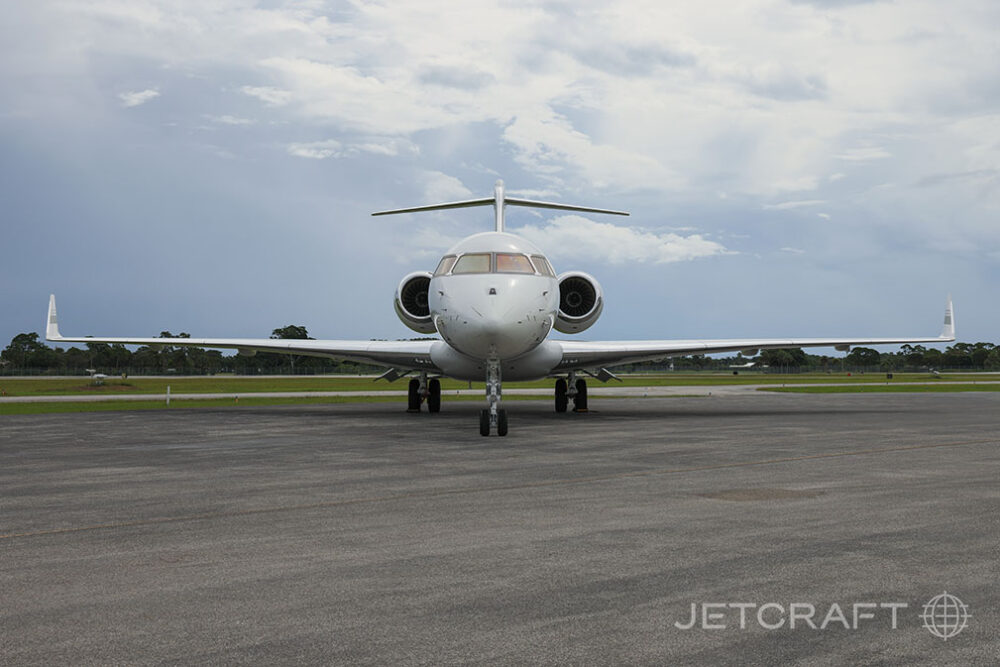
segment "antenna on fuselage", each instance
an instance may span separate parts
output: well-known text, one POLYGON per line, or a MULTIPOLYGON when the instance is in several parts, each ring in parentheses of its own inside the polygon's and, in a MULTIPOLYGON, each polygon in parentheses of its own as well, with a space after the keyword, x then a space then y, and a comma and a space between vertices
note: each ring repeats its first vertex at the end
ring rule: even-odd
POLYGON ((375 216, 396 214, 492 205, 495 211, 495 227, 497 232, 504 232, 504 212, 507 205, 608 214, 628 216, 629 212, 564 204, 559 203, 506 197, 503 180, 497 180, 494 189, 494 197, 468 200, 375 212, 370 215, 375 216))

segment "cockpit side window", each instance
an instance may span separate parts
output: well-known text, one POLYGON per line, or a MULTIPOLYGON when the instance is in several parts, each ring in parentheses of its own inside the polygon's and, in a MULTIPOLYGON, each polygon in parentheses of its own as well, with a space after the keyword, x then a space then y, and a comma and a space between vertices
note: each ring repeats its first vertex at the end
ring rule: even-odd
POLYGON ((532 274, 535 272, 527 256, 518 254, 502 253, 496 253, 496 271, 499 273, 515 273, 532 274))
POLYGON ((456 261, 452 269, 452 274, 490 273, 491 268, 491 253, 473 253, 463 255, 456 261))
POLYGON ((447 274, 451 270, 455 263, 457 258, 453 255, 450 255, 443 257, 434 273, 434 276, 439 276, 447 274))
POLYGON ((536 255, 531 257, 531 259, 536 269, 540 274, 551 277, 555 277, 555 273, 551 266, 545 257, 536 255))

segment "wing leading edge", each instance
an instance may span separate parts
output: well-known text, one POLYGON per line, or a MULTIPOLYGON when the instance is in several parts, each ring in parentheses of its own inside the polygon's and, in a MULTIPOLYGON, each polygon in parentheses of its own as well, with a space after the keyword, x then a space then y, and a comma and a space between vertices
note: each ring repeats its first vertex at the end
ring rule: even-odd
POLYGON ((419 370, 438 371, 430 358, 430 350, 434 340, 416 341, 301 340, 283 339, 223 338, 195 338, 65 337, 59 333, 55 296, 50 295, 46 332, 46 340, 54 342, 97 343, 160 346, 166 345, 229 349, 235 349, 247 356, 260 352, 326 357, 395 368, 401 370, 419 370))
POLYGON ((950 295, 947 301, 942 332, 938 337, 912 338, 806 338, 796 339, 730 339, 635 341, 599 341, 591 342, 569 341, 557 341, 563 349, 563 358, 557 370, 586 369, 657 360, 674 356, 744 351, 753 354, 762 349, 798 348, 803 347, 833 347, 844 350, 850 347, 864 345, 939 343, 955 341, 955 327, 952 301, 950 295))

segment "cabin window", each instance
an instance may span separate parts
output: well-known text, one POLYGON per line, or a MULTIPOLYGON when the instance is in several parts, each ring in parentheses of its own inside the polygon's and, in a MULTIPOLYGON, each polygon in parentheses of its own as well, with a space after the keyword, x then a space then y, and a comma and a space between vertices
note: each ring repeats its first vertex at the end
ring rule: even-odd
POLYGON ((555 273, 548 261, 544 256, 532 256, 531 259, 538 273, 551 277, 555 277, 555 273))
POLYGON ((434 276, 439 276, 447 274, 453 267, 456 261, 456 256, 451 255, 443 257, 434 273, 434 276))
POLYGON ((490 253, 474 253, 463 255, 457 259, 453 267, 452 272, 454 274, 489 273, 491 268, 491 257, 490 253))
POLYGON ((513 273, 532 274, 535 272, 527 256, 518 254, 500 253, 496 253, 496 271, 499 273, 513 273))

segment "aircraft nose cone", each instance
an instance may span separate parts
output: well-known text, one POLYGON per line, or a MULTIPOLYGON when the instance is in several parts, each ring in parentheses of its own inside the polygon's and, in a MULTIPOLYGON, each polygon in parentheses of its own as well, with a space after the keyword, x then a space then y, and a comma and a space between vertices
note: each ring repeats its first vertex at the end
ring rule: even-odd
POLYGON ((544 339, 551 321, 537 302, 536 285, 524 283, 508 276, 501 275, 457 284, 463 298, 456 300, 458 306, 439 309, 440 316, 435 320, 442 335, 448 343, 464 354, 481 359, 496 357, 503 359, 513 359, 530 351, 544 339))

